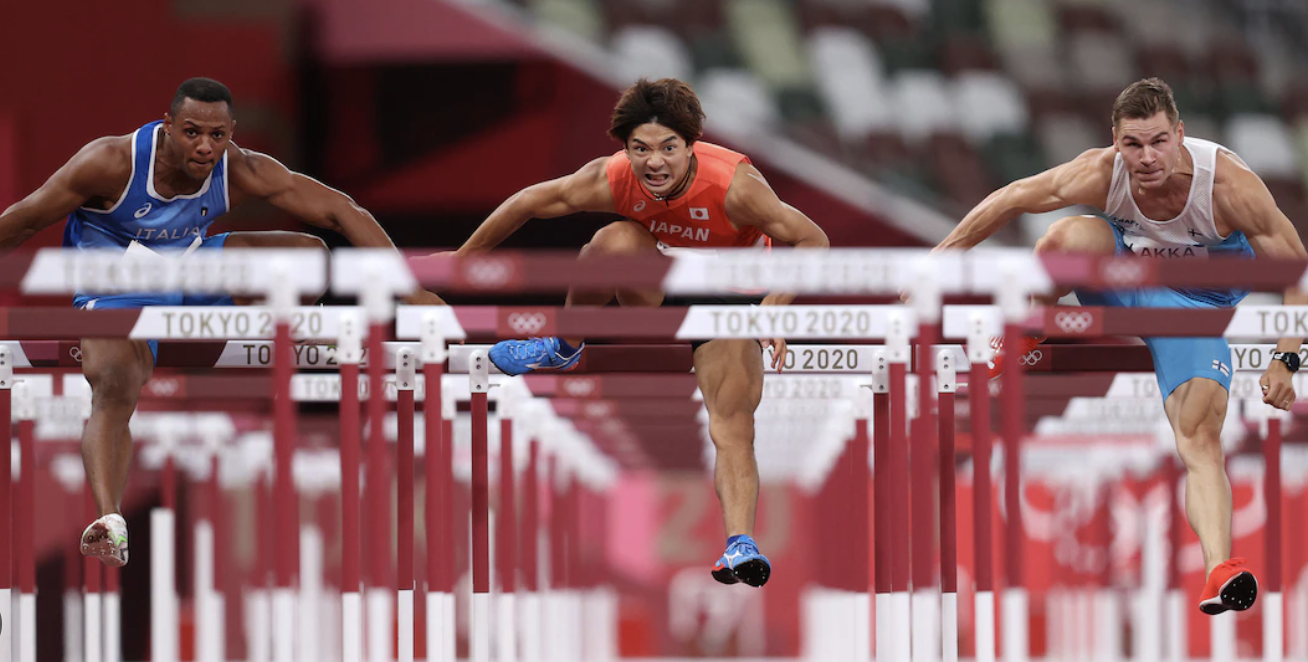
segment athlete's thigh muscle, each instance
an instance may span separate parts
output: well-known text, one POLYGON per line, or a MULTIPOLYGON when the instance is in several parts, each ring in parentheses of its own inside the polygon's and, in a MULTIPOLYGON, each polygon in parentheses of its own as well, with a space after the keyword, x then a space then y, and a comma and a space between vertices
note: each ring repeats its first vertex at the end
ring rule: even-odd
POLYGON ((694 367, 707 410, 711 416, 745 412, 752 414, 757 408, 762 397, 763 383, 762 349, 756 340, 717 339, 698 347, 694 355, 694 367))

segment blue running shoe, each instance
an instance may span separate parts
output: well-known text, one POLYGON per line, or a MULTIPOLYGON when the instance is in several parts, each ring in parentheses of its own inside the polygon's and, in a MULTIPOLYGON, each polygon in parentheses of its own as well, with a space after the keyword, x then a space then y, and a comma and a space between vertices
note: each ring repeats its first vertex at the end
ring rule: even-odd
POLYGON ((730 541, 723 555, 717 562, 712 571, 713 578, 724 584, 733 584, 741 582, 754 587, 761 587, 769 580, 771 568, 769 560, 761 554, 754 540, 750 536, 740 535, 730 541))
POLYGON ((567 371, 577 367, 584 344, 567 357, 562 354, 565 350, 559 338, 533 338, 526 340, 509 340, 499 342, 490 349, 488 355, 491 362, 503 373, 514 376, 535 370, 544 369, 567 371))

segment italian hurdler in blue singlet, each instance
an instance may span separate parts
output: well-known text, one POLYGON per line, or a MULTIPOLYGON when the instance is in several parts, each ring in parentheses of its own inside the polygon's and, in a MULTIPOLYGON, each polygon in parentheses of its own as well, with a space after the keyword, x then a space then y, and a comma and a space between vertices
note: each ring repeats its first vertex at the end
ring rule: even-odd
MULTIPOLYGON (((322 240, 312 235, 289 232, 236 232, 208 236, 208 228, 218 218, 245 200, 264 200, 314 226, 339 232, 359 247, 394 248, 393 243, 371 215, 345 195, 310 178, 293 172, 269 156, 237 147, 231 140, 235 124, 231 92, 212 79, 196 78, 182 83, 162 121, 152 122, 127 135, 104 137, 88 143, 36 191, 0 214, 0 249, 9 250, 47 227, 66 219, 63 243, 68 249, 113 248, 129 251, 186 251, 260 247, 326 249, 322 240)), ((83 455, 87 475, 100 517, 84 530, 80 551, 115 567, 128 561, 127 525, 119 509, 131 462, 131 440, 128 426, 141 388, 152 373, 157 353, 157 343, 126 339, 84 338, 81 345, 83 371, 92 388, 92 412, 83 435, 83 455)), ((158 305, 219 305, 232 302, 231 297, 172 294, 105 294, 86 292, 75 295, 74 306, 84 309, 131 308, 158 305)), ((435 295, 420 290, 405 298, 408 303, 442 303, 435 295)))

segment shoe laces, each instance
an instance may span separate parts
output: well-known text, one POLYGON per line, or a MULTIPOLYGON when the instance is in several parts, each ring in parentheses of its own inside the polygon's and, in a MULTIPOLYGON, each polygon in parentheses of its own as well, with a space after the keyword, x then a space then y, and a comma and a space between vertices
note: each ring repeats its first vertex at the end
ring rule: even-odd
POLYGON ((543 354, 548 354, 545 344, 545 339, 537 337, 533 337, 523 342, 511 344, 508 349, 511 356, 517 359, 531 359, 543 354))

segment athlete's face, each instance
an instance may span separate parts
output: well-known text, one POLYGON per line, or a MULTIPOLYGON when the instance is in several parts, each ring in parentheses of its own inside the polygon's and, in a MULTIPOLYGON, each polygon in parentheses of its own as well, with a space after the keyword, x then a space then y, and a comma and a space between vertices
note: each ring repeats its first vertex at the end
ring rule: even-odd
POLYGON ((680 135, 665 126, 651 122, 637 127, 628 139, 626 149, 633 172, 649 192, 655 195, 666 195, 672 192, 684 178, 689 168, 693 150, 680 135))
POLYGON ((180 162, 181 171, 194 180, 204 180, 209 175, 225 151, 235 124, 229 106, 224 102, 203 102, 188 98, 183 101, 175 116, 170 113, 165 114, 164 128, 173 146, 174 154, 180 162))
POLYGON ((1180 120, 1173 127, 1165 112, 1159 112, 1149 119, 1123 118, 1114 129, 1115 146, 1123 158, 1132 180, 1137 187, 1144 189, 1160 189, 1181 162, 1184 127, 1180 120))

